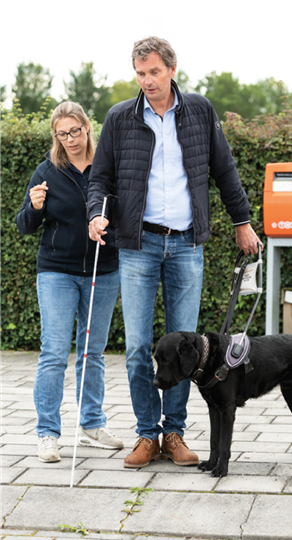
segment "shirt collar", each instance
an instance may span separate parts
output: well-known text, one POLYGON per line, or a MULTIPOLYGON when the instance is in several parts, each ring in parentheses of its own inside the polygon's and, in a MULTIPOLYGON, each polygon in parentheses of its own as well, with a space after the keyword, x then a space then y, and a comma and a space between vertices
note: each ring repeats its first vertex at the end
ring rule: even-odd
MULTIPOLYGON (((175 109, 179 104, 179 102, 177 94, 174 88, 172 88, 172 90, 174 93, 174 101, 173 106, 168 110, 175 110, 175 109)), ((155 111, 154 111, 146 97, 145 93, 144 95, 144 110, 149 109, 155 114, 155 111)))

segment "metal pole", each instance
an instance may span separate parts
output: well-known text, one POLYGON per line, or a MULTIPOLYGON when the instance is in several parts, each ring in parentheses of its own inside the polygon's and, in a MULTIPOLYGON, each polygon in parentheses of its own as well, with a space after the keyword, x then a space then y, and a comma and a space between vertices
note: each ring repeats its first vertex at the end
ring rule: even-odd
MULTIPOLYGON (((83 364, 81 381, 79 398, 77 420, 75 435, 73 458, 70 487, 72 488, 74 483, 74 474, 76 458, 78 435, 79 427, 82 401, 84 382, 86 366, 87 355, 90 329, 92 310, 94 293, 95 285, 96 272, 98 260, 100 244, 101 243, 97 242, 95 256, 93 272, 92 285, 90 298, 88 318, 86 337, 85 344, 83 360, 83 364)), ((104 218, 107 199, 107 197, 104 197, 103 208, 102 206, 101 223, 102 223, 104 218)))

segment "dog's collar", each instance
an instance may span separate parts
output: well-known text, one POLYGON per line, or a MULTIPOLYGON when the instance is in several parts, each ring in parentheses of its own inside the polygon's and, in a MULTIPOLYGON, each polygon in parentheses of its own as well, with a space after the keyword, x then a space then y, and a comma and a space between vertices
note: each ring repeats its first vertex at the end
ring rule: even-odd
POLYGON ((207 362, 210 350, 210 345, 207 337, 203 335, 202 337, 201 335, 202 343, 202 352, 199 366, 197 370, 194 373, 191 378, 192 382, 197 382, 197 380, 201 378, 203 374, 205 366, 207 362))

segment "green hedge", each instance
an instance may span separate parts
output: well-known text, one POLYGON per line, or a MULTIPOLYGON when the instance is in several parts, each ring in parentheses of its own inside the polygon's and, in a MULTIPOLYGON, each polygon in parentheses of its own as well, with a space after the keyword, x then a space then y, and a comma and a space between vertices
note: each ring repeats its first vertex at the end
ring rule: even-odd
MULTIPOLYGON (((2 119, 2 349, 38 350, 40 345, 40 321, 36 291, 36 258, 41 231, 33 236, 21 236, 14 223, 15 217, 21 206, 32 173, 43 159, 51 144, 51 135, 49 121, 41 111, 36 114, 24 116, 16 106, 13 112, 4 111, 2 119)), ((250 122, 243 121, 238 115, 229 113, 224 124, 224 130, 234 155, 242 182, 251 204, 251 217, 252 225, 264 242, 262 205, 265 168, 266 163, 292 161, 292 111, 288 109, 278 116, 258 117, 250 122)), ((234 228, 221 202, 218 191, 211 179, 210 186, 212 236, 204 247, 205 264, 203 289, 198 330, 202 332, 209 330, 219 331, 226 313, 235 260, 238 252, 235 242, 234 228)), ((124 351, 124 328, 121 307, 121 300, 119 298, 113 317, 108 346, 108 350, 124 351)), ((234 315, 231 332, 235 333, 243 330, 255 299, 253 295, 239 298, 234 315)), ((286 249, 282 251, 281 271, 282 287, 292 287, 292 252, 286 249)), ((265 294, 264 292, 250 328, 250 335, 265 334, 265 294)), ((164 314, 161 289, 159 289, 154 327, 154 342, 164 333, 164 314)), ((95 132, 97 139, 100 132, 101 126, 94 123, 95 132)), ((265 271, 266 249, 263 253, 264 267, 264 287, 266 282, 265 271)))

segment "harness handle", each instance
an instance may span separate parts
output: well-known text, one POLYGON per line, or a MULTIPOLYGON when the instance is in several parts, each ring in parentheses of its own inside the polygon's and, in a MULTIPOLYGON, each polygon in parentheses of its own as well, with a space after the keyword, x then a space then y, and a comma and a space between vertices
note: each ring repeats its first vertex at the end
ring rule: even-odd
MULTIPOLYGON (((244 252, 240 251, 238 255, 236 260, 232 283, 231 291, 230 293, 231 297, 226 316, 220 331, 220 334, 228 334, 232 319, 235 307, 239 294, 242 280, 244 272, 251 259, 251 255, 250 253, 242 263, 244 252)), ((257 288, 257 297, 251 313, 244 330, 242 341, 246 334, 259 301, 261 295, 262 289, 262 267, 261 248, 258 242, 258 256, 259 278, 258 276, 259 285, 257 288)))

